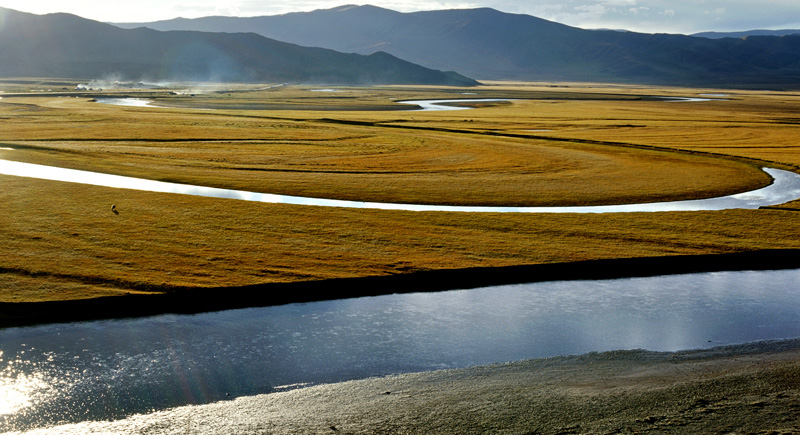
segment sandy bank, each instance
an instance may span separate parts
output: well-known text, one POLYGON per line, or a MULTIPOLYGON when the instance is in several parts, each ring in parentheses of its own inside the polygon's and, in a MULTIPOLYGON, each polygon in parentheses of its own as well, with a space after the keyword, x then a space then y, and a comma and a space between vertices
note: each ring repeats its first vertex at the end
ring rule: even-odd
POLYGON ((534 360, 472 368, 376 378, 308 388, 200 406, 188 406, 119 421, 71 425, 34 433, 243 434, 329 434, 527 433, 558 434, 593 433, 800 433, 800 340, 757 343, 678 353, 659 353, 644 351, 624 351, 534 360))

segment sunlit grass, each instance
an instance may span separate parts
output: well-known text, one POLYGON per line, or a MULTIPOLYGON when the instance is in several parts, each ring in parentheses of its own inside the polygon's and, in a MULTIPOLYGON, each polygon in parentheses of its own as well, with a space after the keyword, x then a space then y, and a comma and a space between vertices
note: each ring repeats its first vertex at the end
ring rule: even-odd
MULTIPOLYGON (((271 111, 219 112, 125 108, 95 104, 73 99, 53 99, 36 106, 13 107, 9 110, 27 114, 26 118, 7 125, 6 140, 29 146, 7 157, 27 161, 193 184, 292 195, 367 201, 472 205, 568 205, 609 204, 703 198, 749 190, 765 185, 769 178, 752 166, 731 160, 637 148, 637 141, 625 146, 574 141, 555 141, 524 133, 526 127, 538 127, 544 118, 535 102, 525 101, 506 106, 471 111, 465 115, 448 113, 336 112, 323 112, 271 111)), ((571 111, 578 120, 593 115, 579 109, 597 102, 565 102, 577 105, 571 111)), ((612 104, 638 104, 642 102, 616 102, 612 104)))
MULTIPOLYGON (((0 101, 0 148, 0 158, 195 184, 305 196, 399 202, 505 205, 586 204, 649 201, 714 196, 766 185, 768 178, 756 168, 773 160, 778 167, 791 168, 800 164, 796 141, 800 134, 792 117, 800 104, 800 96, 782 93, 732 93, 730 101, 703 103, 669 103, 635 99, 664 90, 607 88, 561 88, 494 86, 478 89, 479 96, 534 97, 540 98, 468 111, 435 113, 350 110, 327 111, 154 109, 107 106, 73 98, 5 98, 0 101)), ((160 194, 0 176, 1 301, 75 299, 185 287, 210 287, 407 273, 414 271, 685 254, 707 254, 800 247, 800 226, 793 211, 766 210, 578 215, 424 213, 306 207, 160 194)), ((289 105, 330 102, 359 109, 393 104, 389 98, 439 98, 454 91, 423 88, 351 89, 341 95, 321 97, 307 89, 289 88, 272 93, 217 95, 207 97, 255 104, 269 97, 289 105)), ((708 90, 669 90, 673 93, 700 93, 708 90)))

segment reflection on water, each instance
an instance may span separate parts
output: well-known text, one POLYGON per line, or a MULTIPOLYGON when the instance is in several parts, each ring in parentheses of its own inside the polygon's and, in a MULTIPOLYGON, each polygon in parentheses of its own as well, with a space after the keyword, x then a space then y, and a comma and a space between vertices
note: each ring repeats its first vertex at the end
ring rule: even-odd
MULTIPOLYGON (((428 100, 417 100, 397 101, 398 103, 418 106, 418 109, 410 109, 416 111, 445 111, 464 110, 473 109, 467 105, 461 106, 457 104, 466 103, 499 102, 515 101, 514 99, 492 98, 481 98, 479 99, 450 99, 428 100)), ((152 105, 152 101, 138 98, 96 98, 97 103, 126 106, 139 107, 159 107, 152 105)), ((660 96, 652 97, 669 102, 694 102, 727 101, 723 98, 678 97, 660 96)), ((312 92, 342 92, 340 89, 313 89, 312 92)), ((726 94, 700 94, 704 97, 720 97, 727 96, 726 94)), ((468 95, 472 93, 461 93, 464 95, 468 95)))
MULTIPOLYGON (((514 101, 514 99, 500 99, 483 98, 479 99, 451 99, 429 100, 418 100, 398 101, 399 103, 419 106, 421 108, 414 110, 425 111, 447 111, 472 109, 468 106, 460 106, 456 104, 465 103, 498 102, 514 101)), ((652 98, 657 98, 669 102, 698 102, 721 101, 727 101, 722 98, 679 97, 661 96, 656 96, 652 98)), ((717 96, 709 94, 703 96, 717 96)))
MULTIPOLYGON (((451 100, 425 100, 403 101, 398 101, 398 103, 416 105, 425 111, 463 110, 470 109, 472 107, 464 106, 454 106, 448 104, 459 103, 494 102, 509 101, 513 101, 509 99, 455 99, 451 100)), ((97 98, 95 102, 106 104, 137 107, 158 107, 152 105, 152 101, 136 98, 97 98)), ((312 92, 342 92, 342 90, 325 88, 327 89, 313 89, 312 92)))
POLYGON ((40 368, 24 360, 24 350, 15 360, 9 361, 4 360, 2 351, 0 354, 0 367, 6 366, 0 372, 0 422, 3 416, 14 414, 37 403, 39 397, 51 394, 52 386, 43 377, 40 368))
POLYGON ((631 348, 667 351, 800 336, 800 270, 762 272, 730 272, 600 281, 548 282, 436 293, 406 294, 189 315, 167 315, 141 319, 103 321, 0 330, 2 386, 9 386, 9 413, 0 416, 0 432, 90 420, 113 419, 188 404, 213 402, 308 385, 398 373, 460 367, 532 358, 631 348))
POLYGON ((135 107, 158 107, 152 105, 152 101, 147 100, 138 98, 97 98, 95 101, 98 103, 105 104, 126 106, 135 107))
POLYGON ((800 198, 800 175, 791 172, 770 168, 763 168, 774 180, 771 185, 761 189, 723 197, 700 200, 601 206, 545 207, 459 206, 383 203, 338 200, 281 195, 223 189, 164 182, 17 162, 0 160, 0 174, 86 184, 109 187, 133 189, 154 192, 173 193, 271 203, 334 207, 416 211, 485 212, 550 213, 599 213, 632 212, 687 211, 737 209, 755 209, 760 207, 785 203, 800 198))
POLYGON ((725 99, 717 98, 710 98, 688 97, 655 97, 664 100, 667 102, 700 102, 721 101, 726 101, 725 99))
MULTIPOLYGON (((466 106, 459 106, 453 104, 468 103, 495 102, 499 102, 514 101, 511 99, 494 99, 485 98, 481 99, 476 99, 426 100, 420 100, 398 101, 398 103, 420 106, 421 111, 442 111, 463 110, 472 109, 472 107, 466 106)), ((416 111, 420 109, 412 109, 416 111)))

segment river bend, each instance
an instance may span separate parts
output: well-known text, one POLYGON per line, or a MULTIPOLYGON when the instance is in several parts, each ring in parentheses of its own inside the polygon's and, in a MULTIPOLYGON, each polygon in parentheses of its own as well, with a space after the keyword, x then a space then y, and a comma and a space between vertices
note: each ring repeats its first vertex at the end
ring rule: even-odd
POLYGON ((736 209, 750 209, 786 203, 800 198, 800 175, 787 171, 770 168, 763 168, 773 179, 773 183, 766 187, 748 192, 710 199, 635 204, 592 206, 544 207, 462 206, 409 204, 353 201, 272 194, 173 183, 26 163, 0 159, 0 174, 117 188, 122 188, 164 193, 171 193, 261 202, 299 205, 348 208, 440 212, 559 213, 604 213, 637 212, 694 211, 736 209))

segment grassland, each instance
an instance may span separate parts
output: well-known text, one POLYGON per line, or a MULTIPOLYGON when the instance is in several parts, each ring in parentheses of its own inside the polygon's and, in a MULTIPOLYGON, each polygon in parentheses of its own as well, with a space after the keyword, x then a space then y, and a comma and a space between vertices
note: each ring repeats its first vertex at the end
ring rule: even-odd
MULTIPOLYGON (((314 88, 264 86, 260 91, 191 89, 178 96, 161 91, 124 91, 129 95, 151 98, 164 108, 119 107, 90 102, 100 93, 41 92, 37 96, 0 93, 0 148, 0 158, 178 182, 284 194, 377 201, 493 205, 564 205, 624 203, 707 197, 753 189, 770 181, 757 167, 765 165, 796 170, 800 165, 799 93, 493 83, 471 90, 426 88, 343 88, 335 92, 314 92, 314 88), (516 99, 468 111, 440 112, 395 111, 395 100, 455 97, 516 99), (652 96, 693 96, 704 93, 729 93, 725 101, 690 103, 665 102, 652 96)), ((561 263, 589 260, 800 249, 800 227, 793 203, 779 209, 589 215, 427 213, 353 210, 265 204, 113 189, 14 177, 0 176, 0 241, 0 303, 35 302, 83 299, 137 293, 167 293, 262 284, 410 274, 421 271, 561 263)), ((37 86, 4 84, 9 92, 37 86)))

